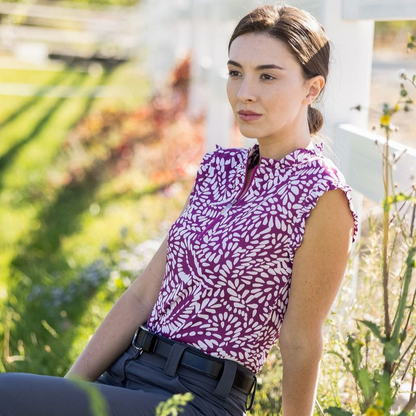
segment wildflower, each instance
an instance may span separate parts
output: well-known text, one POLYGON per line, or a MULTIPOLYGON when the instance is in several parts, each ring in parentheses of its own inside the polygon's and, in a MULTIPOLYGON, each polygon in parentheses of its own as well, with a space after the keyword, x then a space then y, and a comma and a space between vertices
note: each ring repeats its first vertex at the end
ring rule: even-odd
POLYGON ((385 115, 381 116, 380 121, 381 125, 384 126, 388 127, 390 123, 391 117, 391 116, 387 114, 383 114, 385 115))
POLYGON ((379 416, 379 411, 372 406, 370 406, 367 410, 365 414, 367 416, 379 416))
POLYGON ((405 79, 406 79, 407 75, 405 69, 404 70, 403 68, 398 70, 397 74, 400 80, 405 79))
POLYGON ((400 110, 400 108, 398 104, 397 103, 394 107, 394 111, 396 112, 400 110))
POLYGON ((416 42, 416 38, 415 36, 411 36, 409 32, 408 37, 408 43, 407 45, 408 51, 416 47, 415 40, 416 42))

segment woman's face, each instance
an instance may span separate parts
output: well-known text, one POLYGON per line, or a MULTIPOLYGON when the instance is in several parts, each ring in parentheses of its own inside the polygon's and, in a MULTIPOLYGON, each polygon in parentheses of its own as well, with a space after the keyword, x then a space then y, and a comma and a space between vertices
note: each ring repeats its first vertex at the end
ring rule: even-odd
POLYGON ((289 51, 284 42, 262 33, 258 34, 251 33, 237 37, 231 44, 228 63, 229 75, 227 86, 227 95, 241 132, 245 137, 256 138, 260 141, 274 141, 279 140, 283 137, 292 137, 307 122, 307 107, 311 100, 309 96, 310 80, 305 80, 300 65, 289 51))

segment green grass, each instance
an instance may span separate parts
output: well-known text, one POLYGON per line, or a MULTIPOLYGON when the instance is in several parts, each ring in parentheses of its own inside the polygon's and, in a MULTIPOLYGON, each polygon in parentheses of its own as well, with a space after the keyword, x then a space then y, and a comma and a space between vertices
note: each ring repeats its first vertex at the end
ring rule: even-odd
MULTIPOLYGON (((47 186, 48 174, 61 145, 68 133, 81 117, 91 111, 109 104, 108 99, 75 98, 71 99, 35 97, 20 97, 0 96, 0 130, 1 134, 0 149, 0 231, 0 264, 5 265, 4 257, 9 258, 13 251, 13 247, 25 232, 38 229, 41 225, 35 218, 45 199, 54 198, 54 195, 49 195, 47 186), (14 224, 12 228, 6 224, 14 224)), ((79 87, 109 83, 110 87, 121 85, 128 79, 131 83, 134 79, 132 70, 120 70, 108 76, 90 77, 87 73, 65 70, 61 72, 16 70, 0 70, 0 80, 16 83, 22 82, 43 81, 40 91, 49 86, 64 85, 79 87)), ((144 89, 144 93, 138 93, 134 105, 130 96, 129 106, 138 105, 147 94, 144 81, 136 76, 137 90, 144 89)))
POLYGON ((161 220, 172 221, 181 207, 184 195, 168 200, 148 181, 137 172, 129 171, 113 178, 97 177, 67 185, 56 186, 54 176, 64 171, 62 143, 81 118, 103 107, 121 107, 126 110, 137 108, 150 93, 146 80, 135 72, 136 64, 128 64, 110 73, 103 73, 99 76, 91 76, 86 72, 63 68, 61 72, 52 71, 0 69, 0 82, 36 84, 37 93, 34 97, 0 96, 0 319, 3 324, 0 328, 0 345, 4 345, 0 366, 0 371, 19 371, 63 375, 66 370, 110 307, 113 299, 107 298, 104 291, 94 287, 82 293, 72 302, 55 306, 49 301, 52 290, 66 290, 78 277, 83 268, 103 256, 102 246, 116 247, 120 240, 120 229, 125 226, 136 229, 135 238, 138 242, 148 238, 156 231, 161 220), (54 91, 57 85, 85 91, 95 85, 107 85, 115 91, 127 92, 124 97, 112 97, 96 98, 85 96, 73 98, 43 97, 44 92, 54 91), (42 295, 33 297, 34 290, 39 287, 47 289, 42 295), (123 192, 127 184, 128 192, 123 192))

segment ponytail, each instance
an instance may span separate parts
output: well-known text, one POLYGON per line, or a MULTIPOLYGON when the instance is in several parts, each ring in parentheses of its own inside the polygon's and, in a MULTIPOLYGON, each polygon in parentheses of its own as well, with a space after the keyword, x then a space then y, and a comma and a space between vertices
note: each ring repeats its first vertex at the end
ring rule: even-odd
POLYGON ((322 113, 317 109, 310 106, 308 108, 308 123, 310 134, 313 135, 319 132, 323 126, 323 122, 324 122, 322 113))

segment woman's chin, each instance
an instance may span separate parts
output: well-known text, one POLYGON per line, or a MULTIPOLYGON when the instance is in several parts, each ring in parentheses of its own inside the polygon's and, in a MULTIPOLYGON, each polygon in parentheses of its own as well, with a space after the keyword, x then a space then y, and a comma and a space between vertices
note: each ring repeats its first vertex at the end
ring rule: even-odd
POLYGON ((239 129, 240 133, 246 138, 251 139, 256 139, 258 138, 258 134, 250 129, 245 128, 240 126, 239 129))

